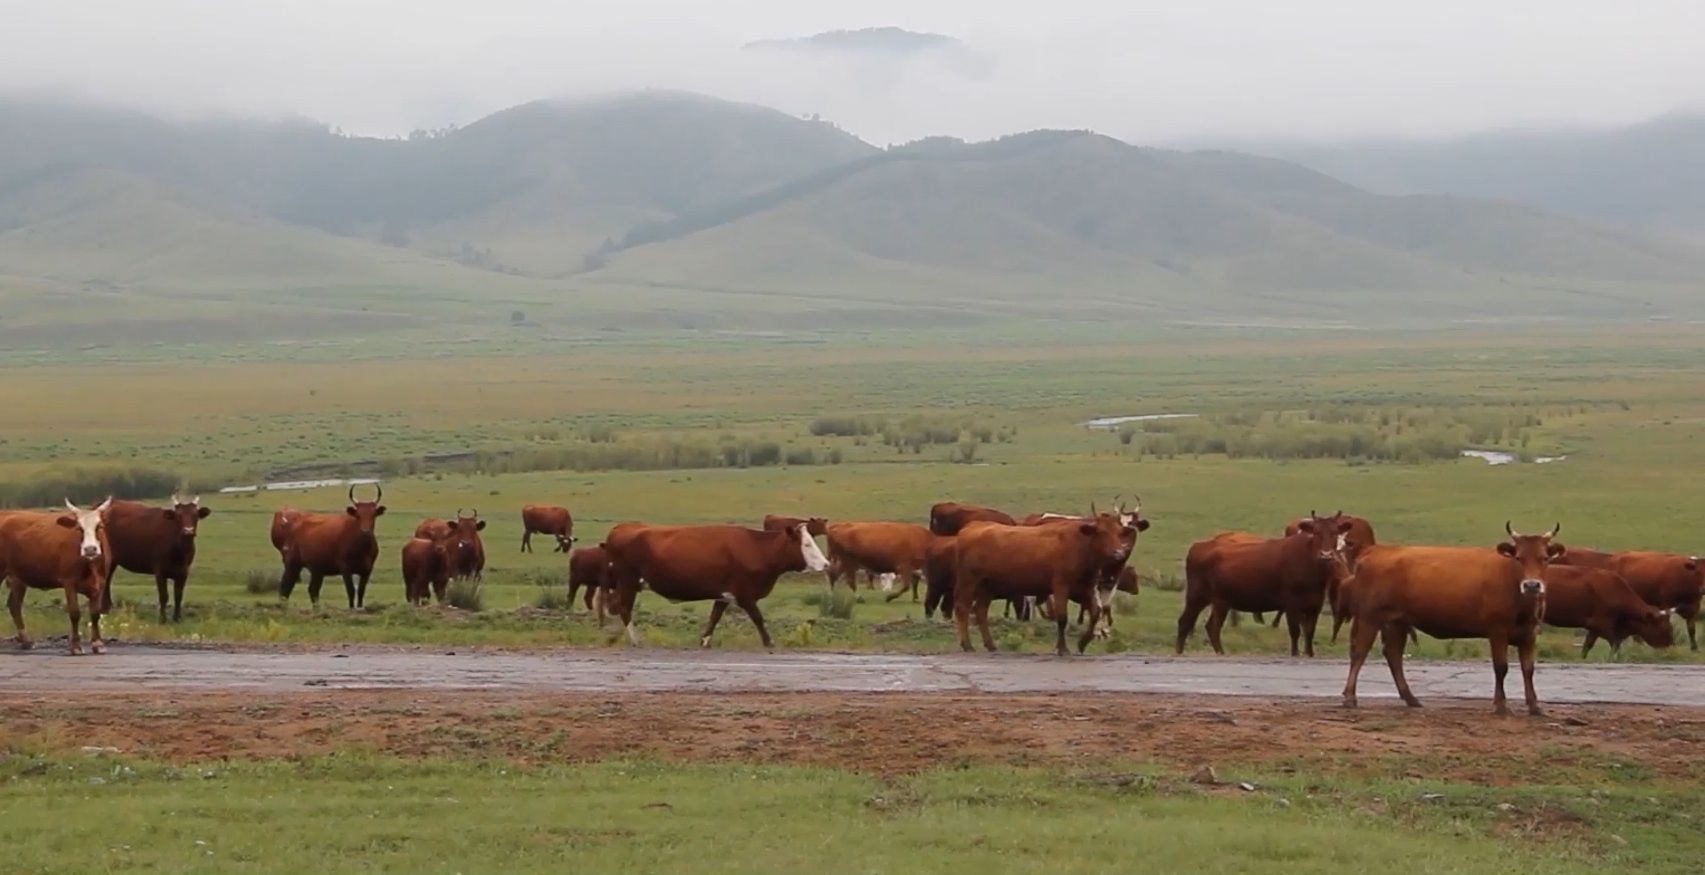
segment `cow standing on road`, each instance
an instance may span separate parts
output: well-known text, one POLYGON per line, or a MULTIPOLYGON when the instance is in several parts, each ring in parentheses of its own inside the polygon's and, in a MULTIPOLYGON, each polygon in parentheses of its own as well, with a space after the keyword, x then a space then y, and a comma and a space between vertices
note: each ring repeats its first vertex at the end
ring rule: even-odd
POLYGON ((349 503, 343 514, 308 514, 281 510, 274 516, 273 529, 276 533, 283 524, 284 545, 281 551, 283 570, 279 589, 281 598, 287 601, 305 569, 309 574, 309 596, 312 604, 317 606, 324 576, 337 575, 342 576, 350 609, 364 606, 364 594, 379 551, 375 532, 376 520, 385 513, 380 486, 373 501, 356 501, 352 485, 348 493, 349 503), (283 520, 287 512, 295 515, 283 520))
POLYGON ((536 533, 551 535, 555 540, 554 552, 568 552, 574 540, 572 516, 567 508, 558 506, 538 505, 529 504, 522 507, 523 535, 521 545, 521 552, 533 552, 531 545, 531 536, 536 533))
POLYGON ((210 515, 211 509, 200 506, 198 496, 185 499, 173 494, 171 507, 159 508, 132 501, 112 501, 108 514, 107 532, 111 553, 103 588, 104 610, 111 611, 111 580, 119 568, 132 573, 152 575, 156 581, 160 622, 167 621, 168 579, 171 583, 172 622, 181 621, 183 597, 190 568, 195 558, 198 523, 210 515))
POLYGON ((10 512, 0 513, 0 580, 9 583, 8 605, 21 649, 34 646, 26 631, 21 609, 27 589, 63 589, 70 626, 69 651, 73 655, 81 655, 79 594, 87 599, 90 613, 90 650, 97 654, 104 652, 99 623, 105 604, 104 593, 110 555, 107 525, 112 498, 91 509, 83 509, 66 500, 64 513, 10 512))
POLYGON ((1073 600, 1092 605, 1089 625, 1077 643, 1080 654, 1087 648, 1106 606, 1099 593, 1105 567, 1125 562, 1134 546, 1137 529, 1114 514, 1095 514, 1092 507, 1093 521, 1028 528, 981 521, 965 526, 958 535, 956 578, 954 587, 955 621, 962 650, 971 650, 968 625, 974 614, 986 650, 996 650, 987 619, 990 603, 997 598, 1048 597, 1057 632, 1056 653, 1066 655, 1067 604, 1073 600))
POLYGON ((1358 676, 1376 637, 1383 640, 1385 656, 1400 697, 1412 708, 1422 705, 1409 688, 1402 667, 1405 639, 1412 627, 1440 639, 1485 638, 1489 642, 1495 677, 1494 708, 1499 715, 1508 714, 1505 691, 1509 646, 1517 646, 1523 679, 1528 714, 1542 715, 1533 681, 1537 627, 1545 611, 1546 567, 1566 549, 1552 540, 1559 527, 1540 535, 1520 535, 1505 523, 1509 539, 1492 550, 1472 548, 1375 546, 1360 554, 1352 588, 1351 665, 1342 698, 1346 707, 1356 707, 1358 676))
POLYGON ((1241 532, 1226 532, 1192 545, 1186 555, 1186 601, 1177 623, 1175 652, 1180 654, 1202 611, 1211 606, 1212 611, 1206 625, 1208 641, 1217 654, 1224 654, 1220 632, 1230 611, 1282 611, 1288 622, 1292 656, 1299 656, 1299 638, 1304 643, 1303 652, 1312 658, 1316 624, 1329 589, 1333 589, 1334 565, 1345 546, 1343 537, 1352 524, 1340 514, 1322 518, 1311 514, 1293 535, 1275 540, 1241 532))
POLYGON ((615 607, 631 642, 638 643, 632 615, 640 584, 672 602, 715 600, 699 643, 707 648, 716 627, 728 605, 738 605, 752 620, 766 649, 773 646, 757 602, 768 596, 782 573, 825 570, 829 563, 804 525, 784 532, 764 532, 736 526, 652 526, 630 523, 615 526, 603 545, 608 554, 615 607))

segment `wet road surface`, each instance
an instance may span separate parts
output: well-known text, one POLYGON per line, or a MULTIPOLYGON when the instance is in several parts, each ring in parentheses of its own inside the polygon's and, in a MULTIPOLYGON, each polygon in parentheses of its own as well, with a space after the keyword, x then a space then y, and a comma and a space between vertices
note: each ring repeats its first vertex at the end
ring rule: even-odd
MULTIPOLYGON (((716 692, 1056 692, 1189 693, 1277 698, 1338 697, 1348 668, 1343 659, 1291 660, 1121 655, 1066 658, 1022 655, 929 655, 657 650, 568 650, 529 652, 349 647, 312 651, 196 648, 116 644, 103 656, 70 657, 46 641, 30 652, 0 649, 0 692, 168 689, 266 692, 311 689, 362 689, 716 692)), ((1705 665, 1540 664, 1535 680, 1542 701, 1565 703, 1637 703, 1705 706, 1705 665)), ((1490 699, 1493 680, 1490 662, 1408 662, 1407 675, 1418 697, 1490 699)), ((1396 696, 1385 664, 1372 659, 1361 674, 1360 695, 1364 700, 1396 696)), ((1521 701, 1520 669, 1512 665, 1507 687, 1513 703, 1521 701)))

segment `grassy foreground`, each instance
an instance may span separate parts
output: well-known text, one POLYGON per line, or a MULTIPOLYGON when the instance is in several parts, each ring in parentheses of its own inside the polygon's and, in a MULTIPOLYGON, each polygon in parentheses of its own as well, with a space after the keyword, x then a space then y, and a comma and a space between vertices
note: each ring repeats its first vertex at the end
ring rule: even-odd
POLYGON ((841 771, 798 767, 627 762, 545 767, 445 759, 412 762, 350 753, 301 761, 177 766, 112 758, 46 759, 12 753, 0 762, 0 802, 9 813, 1 827, 11 871, 30 872, 618 872, 686 873, 813 872, 1143 872, 1333 873, 1386 870, 1399 859, 1404 873, 1687 872, 1703 848, 1696 818, 1705 800, 1698 787, 1604 777, 1602 785, 1490 789, 1406 780, 1248 776, 1255 790, 1197 786, 1176 775, 1125 764, 1101 772, 1068 772, 970 766, 887 780, 841 771))

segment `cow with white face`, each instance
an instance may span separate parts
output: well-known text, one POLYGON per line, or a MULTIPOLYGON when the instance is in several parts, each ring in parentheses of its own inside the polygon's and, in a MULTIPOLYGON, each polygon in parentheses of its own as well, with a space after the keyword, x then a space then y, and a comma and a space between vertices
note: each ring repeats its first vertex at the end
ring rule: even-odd
POLYGON ((81 655, 79 595, 88 599, 90 611, 90 643, 93 653, 104 651, 99 628, 110 557, 107 524, 112 501, 110 497, 95 508, 84 509, 66 500, 64 513, 9 512, 0 515, 0 579, 9 584, 8 603, 21 648, 32 647, 22 616, 22 605, 27 589, 63 589, 71 628, 69 643, 71 655, 81 655))

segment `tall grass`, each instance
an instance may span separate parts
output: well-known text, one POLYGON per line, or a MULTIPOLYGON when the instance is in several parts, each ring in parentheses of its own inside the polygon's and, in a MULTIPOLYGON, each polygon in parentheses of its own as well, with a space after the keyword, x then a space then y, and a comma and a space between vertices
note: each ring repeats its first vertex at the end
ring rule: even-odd
POLYGON ((98 502, 109 496, 127 499, 154 498, 170 495, 180 484, 182 478, 177 472, 150 467, 113 463, 109 464, 67 466, 27 480, 0 483, 0 507, 26 507, 59 506, 65 499, 84 504, 98 502))

